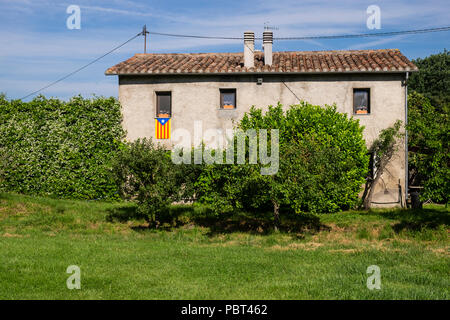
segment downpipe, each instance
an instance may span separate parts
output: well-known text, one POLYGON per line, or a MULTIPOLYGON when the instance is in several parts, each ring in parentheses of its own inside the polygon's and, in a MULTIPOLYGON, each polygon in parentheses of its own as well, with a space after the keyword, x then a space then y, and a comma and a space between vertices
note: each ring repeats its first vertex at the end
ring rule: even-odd
POLYGON ((409 72, 406 72, 405 79, 405 195, 404 199, 405 203, 405 209, 407 206, 408 197, 409 191, 409 174, 408 153, 408 133, 407 129, 408 121, 408 86, 409 72))

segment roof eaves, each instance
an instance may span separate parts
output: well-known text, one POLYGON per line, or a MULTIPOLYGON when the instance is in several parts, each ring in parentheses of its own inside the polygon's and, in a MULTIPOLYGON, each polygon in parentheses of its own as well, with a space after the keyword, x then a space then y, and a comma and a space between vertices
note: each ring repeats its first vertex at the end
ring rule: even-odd
POLYGON ((219 72, 201 73, 197 72, 183 73, 158 72, 152 73, 109 73, 105 72, 106 77, 107 76, 157 76, 166 75, 179 76, 200 75, 204 76, 225 75, 259 75, 263 74, 268 75, 291 75, 314 74, 391 74, 393 73, 398 74, 410 72, 418 72, 418 69, 390 70, 367 70, 355 71, 351 70, 345 71, 335 71, 331 70, 327 71, 321 71, 281 72, 265 71, 243 72, 219 72))

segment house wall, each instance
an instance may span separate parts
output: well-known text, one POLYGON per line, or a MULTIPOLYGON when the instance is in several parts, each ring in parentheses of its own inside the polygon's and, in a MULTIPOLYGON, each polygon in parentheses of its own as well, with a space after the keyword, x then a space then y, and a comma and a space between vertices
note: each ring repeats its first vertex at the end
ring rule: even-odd
MULTIPOLYGON (((338 111, 346 113, 358 119, 365 127, 364 134, 368 147, 381 130, 392 125, 397 119, 405 121, 405 87, 401 85, 405 74, 339 74, 291 75, 181 75, 165 76, 161 75, 119 76, 119 97, 123 110, 123 124, 129 141, 142 137, 151 137, 155 140, 156 91, 172 91, 172 108, 171 131, 181 128, 188 130, 193 138, 194 121, 202 120, 203 133, 208 129, 228 129, 233 127, 233 120, 239 120, 252 105, 265 109, 271 104, 276 105, 279 100, 285 107, 298 102, 298 98, 317 105, 331 104, 336 103, 338 111), (353 88, 370 88, 370 115, 353 115, 353 88), (233 110, 220 110, 220 88, 236 88, 237 109, 233 110), (262 86, 256 84, 258 76, 263 78, 262 86)), ((398 200, 398 187, 399 179, 404 194, 405 171, 404 144, 399 149, 376 191, 373 202, 393 202, 398 200)), ((169 148, 178 141, 164 140, 157 140, 169 148)))

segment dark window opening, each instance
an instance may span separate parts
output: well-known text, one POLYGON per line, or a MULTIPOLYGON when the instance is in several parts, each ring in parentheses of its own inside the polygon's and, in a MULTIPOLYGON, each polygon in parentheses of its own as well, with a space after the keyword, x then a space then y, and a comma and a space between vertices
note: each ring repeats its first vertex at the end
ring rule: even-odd
POLYGON ((156 114, 158 118, 166 118, 171 117, 171 92, 156 92, 157 99, 157 103, 156 114))
POLYGON ((235 109, 236 107, 236 89, 220 89, 220 108, 225 109, 235 109))
POLYGON ((370 89, 354 89, 353 92, 353 102, 354 114, 370 114, 370 89))

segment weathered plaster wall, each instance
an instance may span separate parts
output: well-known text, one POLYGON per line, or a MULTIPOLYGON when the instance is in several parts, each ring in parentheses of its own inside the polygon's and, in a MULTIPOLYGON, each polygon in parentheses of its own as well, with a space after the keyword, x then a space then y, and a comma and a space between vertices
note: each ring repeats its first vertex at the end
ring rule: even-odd
MULTIPOLYGON (((193 125, 195 120, 202 120, 204 131, 210 128, 218 128, 223 129, 232 128, 232 120, 241 118, 252 105, 265 109, 269 104, 276 104, 279 100, 285 107, 298 102, 298 98, 319 105, 336 103, 338 111, 352 115, 365 127, 364 133, 368 146, 377 136, 380 130, 391 125, 398 119, 405 121, 405 88, 401 85, 405 74, 318 74, 314 75, 223 75, 157 76, 119 76, 119 97, 123 110, 123 123, 129 141, 142 137, 155 137, 156 91, 172 91, 172 111, 171 126, 172 132, 179 128, 187 129, 193 137, 193 125), (353 93, 353 88, 370 88, 371 102, 371 115, 353 115, 353 93), (237 93, 237 108, 233 110, 220 110, 220 88, 235 88, 237 93), (263 85, 256 85, 257 77, 263 77, 263 85)), ((398 197, 398 180, 404 193, 405 168, 404 163, 404 146, 402 145, 378 188, 374 201, 379 202, 387 202, 396 201, 398 197), (391 193, 385 193, 386 188, 391 193)), ((158 140, 169 148, 175 141, 158 140)))

